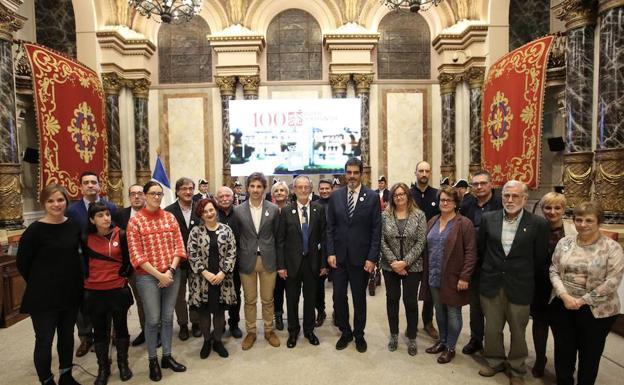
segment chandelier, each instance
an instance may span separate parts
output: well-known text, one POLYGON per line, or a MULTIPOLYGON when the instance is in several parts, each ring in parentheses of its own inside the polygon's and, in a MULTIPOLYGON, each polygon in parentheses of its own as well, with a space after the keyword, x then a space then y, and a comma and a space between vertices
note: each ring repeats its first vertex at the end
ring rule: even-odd
POLYGON ((147 17, 148 19, 155 15, 155 21, 170 24, 178 24, 189 21, 197 14, 201 11, 202 4, 202 0, 128 0, 129 5, 133 7, 142 15, 147 17))
POLYGON ((428 10, 432 6, 438 6, 442 0, 380 0, 381 3, 385 5, 392 10, 407 9, 411 12, 417 13, 420 11, 424 11, 428 10))

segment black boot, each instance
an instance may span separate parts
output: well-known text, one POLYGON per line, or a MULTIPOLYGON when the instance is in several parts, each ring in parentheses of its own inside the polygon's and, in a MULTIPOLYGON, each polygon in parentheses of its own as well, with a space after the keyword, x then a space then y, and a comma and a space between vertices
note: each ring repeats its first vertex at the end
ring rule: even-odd
POLYGON ((95 344, 95 348, 98 366, 98 373, 96 378, 93 385, 107 385, 110 374, 110 364, 108 354, 108 343, 100 342, 95 344))
POLYGON ((128 351, 130 342, 128 337, 124 338, 117 338, 116 342, 117 356, 117 362, 119 370, 120 379, 125 382, 132 378, 133 374, 129 367, 128 360, 128 351))
POLYGON ((70 370, 60 375, 58 385, 82 385, 79 383, 74 379, 70 370))
POLYGON ((155 382, 160 381, 162 378, 162 374, 161 369, 158 362, 158 358, 154 358, 150 358, 149 361, 149 379, 155 382))
POLYGON ((55 381, 53 376, 48 379, 49 380, 41 381, 40 381, 42 385, 57 385, 55 381))
POLYGON ((187 368, 183 365, 174 360, 172 356, 170 355, 163 355, 162 359, 161 360, 161 364, 162 368, 167 368, 172 370, 175 372, 182 372, 186 371, 187 368))

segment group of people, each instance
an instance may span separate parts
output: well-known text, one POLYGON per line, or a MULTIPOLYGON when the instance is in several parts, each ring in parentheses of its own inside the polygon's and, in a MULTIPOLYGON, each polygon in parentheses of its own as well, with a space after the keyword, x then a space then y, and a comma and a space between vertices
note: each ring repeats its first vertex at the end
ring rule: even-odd
POLYGON ((583 202, 575 207, 572 226, 563 220, 566 204, 564 194, 548 193, 540 201, 543 217, 525 210, 529 189, 521 182, 509 180, 498 195, 493 192, 490 173, 481 170, 472 176, 470 193, 465 195, 452 186, 430 187, 431 166, 425 161, 416 164, 416 184, 397 183, 387 190, 385 177, 375 192, 362 184, 363 163, 355 157, 345 164, 346 187, 323 179, 315 196, 311 179, 303 174, 294 178, 291 190, 285 182, 275 183, 269 193, 267 177, 254 172, 245 179, 246 195, 222 185, 211 197, 206 181, 200 180, 198 194, 190 178, 180 178, 175 185, 177 201, 162 210, 163 187, 154 181, 128 188, 131 206, 120 210, 99 196, 98 175, 88 171, 79 178, 83 199, 69 206, 67 191, 58 183, 43 187, 39 199, 45 215, 25 229, 18 251, 18 268, 27 283, 21 311, 30 314, 35 334, 34 364, 41 384, 56 385, 51 369, 51 347, 56 331, 60 370, 58 385, 77 384, 71 373, 73 358, 73 329, 76 324, 81 342, 76 355, 86 355, 93 345, 99 365, 95 385, 106 385, 111 372, 109 345, 114 337, 120 379, 127 382, 133 375, 128 363, 129 340, 127 311, 136 301, 142 332, 131 345, 147 344, 150 380, 159 381, 165 368, 179 373, 187 369, 172 356, 173 320, 176 312, 180 339, 204 336, 199 356, 204 359, 213 351, 221 357, 229 357, 222 339, 228 323, 230 336, 242 339, 241 350, 249 350, 257 343, 257 303, 260 296, 264 340, 275 348, 282 344, 274 328, 282 330, 284 293, 286 297, 288 348, 295 348, 301 333, 312 346, 321 344, 314 331, 326 318, 324 296, 325 278, 332 279, 334 322, 341 334, 334 348, 344 350, 353 341, 358 352, 366 352, 366 289, 378 268, 384 275, 389 332, 388 351, 399 349, 399 305, 402 295, 405 308, 408 355, 417 355, 418 301, 423 300, 423 328, 436 342, 426 349, 441 365, 453 361, 462 324, 462 306, 470 305, 470 342, 461 350, 465 355, 482 351, 486 362, 478 374, 487 377, 506 371, 512 384, 523 384, 528 354, 525 332, 531 315, 536 360, 531 370, 534 377, 544 376, 547 338, 551 327, 555 341, 555 367, 558 384, 573 384, 578 353, 577 384, 594 384, 606 338, 620 308, 617 290, 624 273, 624 257, 621 245, 599 232, 604 215, 597 202, 583 202), (512 336, 508 354, 505 350, 503 333, 506 323, 512 336), (351 321, 347 293, 350 286, 354 314, 351 321), (244 332, 239 328, 241 304, 244 310, 244 332), (303 296, 303 323, 299 322, 299 301, 303 296), (433 325, 434 312, 438 330, 433 325))

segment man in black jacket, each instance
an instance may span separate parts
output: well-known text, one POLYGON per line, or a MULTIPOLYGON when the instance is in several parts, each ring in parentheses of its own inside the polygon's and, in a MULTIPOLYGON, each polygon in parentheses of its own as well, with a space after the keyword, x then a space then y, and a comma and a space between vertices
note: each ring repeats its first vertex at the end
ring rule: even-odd
POLYGON ((523 208, 528 198, 528 189, 524 183, 512 180, 505 184, 502 191, 504 209, 487 213, 482 216, 477 245, 482 262, 480 286, 480 299, 486 322, 485 331, 485 343, 483 355, 487 363, 478 373, 483 376, 490 377, 504 370, 506 361, 511 369, 510 385, 524 384, 523 376, 526 372, 525 362, 528 352, 525 336, 526 328, 529 318, 529 307, 533 299, 536 280, 546 280, 548 258, 547 254, 549 231, 548 222, 543 218, 532 214, 523 208), (510 324, 511 342, 509 354, 505 353, 503 331, 506 323, 510 324))
MULTIPOLYGON (((190 232, 192 228, 200 224, 200 218, 195 215, 194 210, 195 205, 192 199, 195 185, 192 179, 184 177, 176 180, 175 191, 178 198, 176 202, 166 207, 165 210, 173 214, 178 222, 184 243, 185 249, 187 244, 190 232)), ((176 300, 175 309, 177 320, 180 327, 179 336, 180 340, 187 340, 189 336, 188 324, 189 320, 189 313, 192 326, 192 333, 194 337, 199 337, 202 335, 199 326, 199 316, 197 311, 188 309, 186 298, 186 289, 188 276, 190 269, 188 261, 183 261, 179 267, 181 281, 178 296, 176 300)))

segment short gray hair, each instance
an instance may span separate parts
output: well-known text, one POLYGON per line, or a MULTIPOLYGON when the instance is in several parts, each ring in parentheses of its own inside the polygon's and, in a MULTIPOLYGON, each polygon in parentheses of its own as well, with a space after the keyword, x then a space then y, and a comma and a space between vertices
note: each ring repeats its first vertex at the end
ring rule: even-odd
POLYGON ((303 179, 307 180, 309 186, 312 188, 312 182, 310 178, 306 175, 298 175, 298 176, 294 178, 293 183, 293 187, 295 187, 297 182, 299 179, 303 179))
POLYGON ((233 195, 234 194, 232 189, 230 187, 226 186, 220 186, 217 190, 216 195, 217 195, 224 192, 228 193, 231 195, 233 195))
POLYGON ((502 189, 503 192, 510 187, 516 187, 521 186, 524 194, 527 198, 529 196, 529 192, 528 188, 526 184, 520 181, 514 180, 508 180, 504 185, 502 189))
POLYGON ((282 181, 277 181, 279 182, 274 183, 272 187, 271 188, 271 194, 273 195, 275 191, 278 187, 283 187, 286 191, 286 195, 289 195, 290 193, 289 187, 288 186, 286 182, 282 181))

